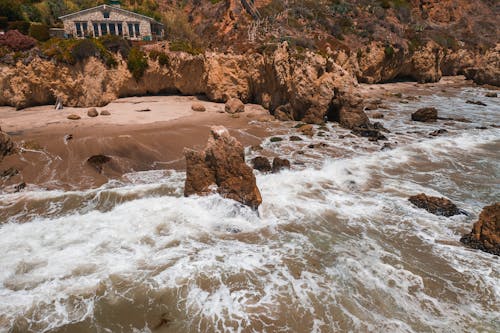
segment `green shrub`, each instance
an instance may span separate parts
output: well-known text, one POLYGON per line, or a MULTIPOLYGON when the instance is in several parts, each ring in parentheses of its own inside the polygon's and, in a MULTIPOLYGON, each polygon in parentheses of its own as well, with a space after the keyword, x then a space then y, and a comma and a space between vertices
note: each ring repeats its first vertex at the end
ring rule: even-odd
POLYGON ((29 36, 33 37, 39 41, 46 41, 50 39, 49 28, 47 25, 43 24, 31 24, 29 31, 29 36))
POLYGON ((26 35, 29 33, 30 23, 26 21, 13 21, 8 23, 8 30, 17 30, 23 34, 26 35))
POLYGON ((385 47, 384 51, 386 58, 392 58, 394 56, 395 52, 393 47, 389 45, 385 47))
POLYGON ((136 81, 140 80, 148 67, 148 62, 146 57, 143 51, 136 47, 133 47, 130 51, 128 56, 127 63, 127 67, 130 72, 136 81))
POLYGON ((68 64, 75 64, 78 62, 82 62, 90 57, 95 57, 105 63, 107 67, 114 67, 118 64, 112 53, 107 50, 97 39, 85 39, 81 40, 71 39, 64 39, 52 38, 41 45, 42 52, 48 57, 56 60, 56 61, 68 64))
POLYGON ((149 54, 149 58, 155 61, 159 61, 158 62, 160 66, 168 67, 170 63, 170 59, 169 59, 168 55, 163 52, 162 52, 155 50, 151 50, 149 54))
POLYGON ((124 59, 128 58, 129 53, 131 48, 131 44, 130 41, 124 39, 119 36, 113 35, 106 35, 99 38, 100 43, 102 44, 107 51, 114 53, 120 53, 124 59))
POLYGON ((100 54, 99 49, 95 43, 92 40, 88 39, 83 39, 85 40, 78 41, 73 47, 71 50, 71 55, 76 62, 82 62, 87 59, 91 57, 99 57, 100 54))
POLYGON ((175 40, 170 42, 169 47, 170 51, 176 51, 185 52, 193 55, 197 55, 203 53, 203 49, 199 46, 197 46, 190 41, 186 40, 175 40))

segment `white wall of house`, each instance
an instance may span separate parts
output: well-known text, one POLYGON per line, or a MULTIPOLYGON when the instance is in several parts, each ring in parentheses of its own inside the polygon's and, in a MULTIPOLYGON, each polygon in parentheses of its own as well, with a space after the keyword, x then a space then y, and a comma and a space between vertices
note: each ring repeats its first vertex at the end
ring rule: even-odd
POLYGON ((116 9, 111 6, 101 6, 92 9, 80 12, 61 18, 63 22, 65 33, 76 38, 83 38, 86 36, 99 37, 105 34, 111 34, 120 35, 133 40, 141 40, 145 38, 152 38, 151 24, 151 20, 139 15, 116 9))

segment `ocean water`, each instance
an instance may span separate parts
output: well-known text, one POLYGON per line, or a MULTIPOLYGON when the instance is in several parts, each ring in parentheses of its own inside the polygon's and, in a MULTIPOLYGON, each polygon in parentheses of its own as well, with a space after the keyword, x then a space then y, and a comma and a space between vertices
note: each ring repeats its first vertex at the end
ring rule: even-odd
MULTIPOLYGON (((458 241, 471 227, 483 207, 500 199, 500 129, 490 125, 500 123, 500 102, 498 98, 484 98, 485 89, 468 87, 446 92, 437 92, 405 104, 392 102, 381 121, 391 132, 387 135, 391 148, 352 135, 330 122, 322 135, 291 143, 287 138, 298 133, 286 123, 275 132, 285 141, 273 143, 267 138, 263 144, 266 151, 291 159, 292 170, 274 174, 256 174, 264 201, 257 213, 216 195, 205 197, 182 197, 184 173, 174 171, 153 171, 130 174, 121 181, 113 181, 100 188, 86 191, 46 191, 34 188, 19 194, 0 194, 0 332, 500 332, 500 264, 497 256, 463 247, 458 241), (448 218, 435 216, 413 206, 407 200, 409 196, 420 192, 447 197, 470 214, 448 218), (443 117, 467 117, 470 123, 440 121, 432 124, 410 122, 410 113, 422 106, 436 106, 443 117), (465 103, 465 99, 480 99, 489 105, 485 107, 465 103), (439 128, 446 128, 448 132, 438 137, 428 135, 439 128), (322 143, 318 149, 307 146, 322 143)), ((261 154, 248 149, 248 158, 261 154)))

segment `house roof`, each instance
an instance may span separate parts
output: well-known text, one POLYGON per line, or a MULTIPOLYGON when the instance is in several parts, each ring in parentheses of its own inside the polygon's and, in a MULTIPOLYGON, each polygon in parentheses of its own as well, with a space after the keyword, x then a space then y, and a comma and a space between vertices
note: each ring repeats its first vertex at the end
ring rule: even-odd
POLYGON ((76 16, 80 14, 90 12, 98 9, 102 9, 104 10, 109 9, 128 14, 139 18, 146 19, 154 23, 162 25, 164 25, 150 17, 140 14, 127 10, 118 7, 107 5, 103 4, 105 5, 101 5, 76 12, 65 15, 58 17, 62 20, 67 19, 76 16))

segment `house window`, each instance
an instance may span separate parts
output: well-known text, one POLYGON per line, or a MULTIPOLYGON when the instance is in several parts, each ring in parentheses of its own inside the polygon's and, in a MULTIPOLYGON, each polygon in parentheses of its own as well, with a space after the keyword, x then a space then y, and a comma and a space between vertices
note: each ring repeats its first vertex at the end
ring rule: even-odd
POLYGON ((110 17, 110 12, 109 11, 105 11, 103 12, 103 16, 105 19, 109 19, 110 17))
POLYGON ((107 34, 107 25, 106 23, 102 23, 100 24, 101 30, 101 35, 103 35, 103 36, 107 34))
POLYGON ((83 34, 85 36, 89 35, 88 34, 88 24, 87 22, 83 22, 82 24, 81 22, 83 34))
POLYGON ((133 25, 132 23, 128 23, 128 32, 130 37, 134 37, 133 29, 133 25))
POLYGON ((76 33, 77 37, 82 37, 82 33, 81 24, 78 22, 76 22, 75 25, 76 29, 76 33))
POLYGON ((97 25, 97 23, 93 23, 94 38, 95 37, 99 37, 98 23, 97 25))
POLYGON ((138 37, 140 36, 139 24, 137 22, 135 25, 134 23, 135 31, 135 36, 138 37))
POLYGON ((117 23, 117 25, 118 35, 121 36, 123 35, 123 32, 122 23, 117 23))
POLYGON ((115 25, 114 23, 110 23, 109 26, 109 31, 111 35, 116 35, 116 30, 115 25))

